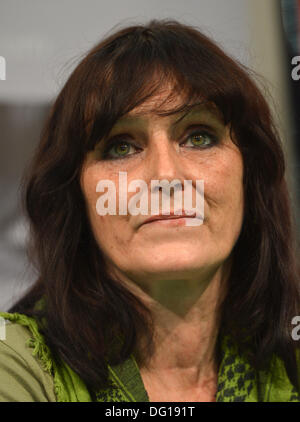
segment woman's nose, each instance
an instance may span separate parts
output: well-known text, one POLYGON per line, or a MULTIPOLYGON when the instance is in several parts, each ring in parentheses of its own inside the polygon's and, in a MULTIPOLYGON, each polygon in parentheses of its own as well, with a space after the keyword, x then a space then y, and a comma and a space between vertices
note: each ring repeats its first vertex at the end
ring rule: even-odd
POLYGON ((179 149, 179 145, 164 137, 162 137, 152 144, 148 151, 148 156, 146 159, 146 167, 148 182, 148 186, 150 187, 151 207, 154 211, 154 214, 158 214, 160 211, 167 214, 172 210, 182 209, 182 194, 184 187, 183 167, 180 158, 179 149))
POLYGON ((151 177, 152 180, 163 180, 165 179, 169 181, 176 179, 182 180, 182 163, 180 162, 179 149, 179 145, 162 136, 162 137, 152 144, 149 148, 148 153, 148 157, 146 158, 147 172, 151 177))

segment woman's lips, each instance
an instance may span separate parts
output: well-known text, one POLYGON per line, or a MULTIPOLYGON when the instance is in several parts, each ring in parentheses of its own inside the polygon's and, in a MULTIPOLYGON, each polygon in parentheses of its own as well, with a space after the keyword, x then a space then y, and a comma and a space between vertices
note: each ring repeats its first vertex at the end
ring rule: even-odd
POLYGON ((185 226, 186 224, 186 219, 191 218, 195 218, 195 214, 190 216, 184 215, 162 215, 154 216, 146 220, 143 224, 144 225, 154 224, 158 225, 167 226, 185 226))
POLYGON ((153 220, 146 223, 145 224, 159 225, 176 226, 181 226, 181 225, 185 226, 186 224, 186 218, 188 217, 178 217, 180 218, 175 218, 161 219, 153 220))

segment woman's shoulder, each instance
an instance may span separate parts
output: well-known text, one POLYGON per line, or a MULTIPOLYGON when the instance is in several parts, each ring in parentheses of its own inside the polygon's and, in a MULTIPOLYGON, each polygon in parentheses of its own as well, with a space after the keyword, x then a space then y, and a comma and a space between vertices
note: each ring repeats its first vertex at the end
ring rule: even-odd
POLYGON ((50 372, 45 370, 40 359, 36 355, 36 345, 33 340, 32 331, 38 329, 33 319, 21 314, 13 314, 5 312, 0 312, 0 377, 1 381, 0 388, 0 401, 12 401, 21 402, 19 401, 51 402, 56 401, 53 378, 50 372))
MULTIPOLYGON (((4 338, 0 341, 1 345, 0 352, 0 379, 6 379, 5 383, 1 383, 0 390, 0 401, 46 401, 69 402, 91 401, 91 396, 85 384, 78 374, 71 369, 67 363, 58 358, 54 352, 49 347, 44 337, 40 328, 40 323, 33 317, 18 313, 12 313, 0 312, 0 332, 4 338)), ((42 323, 43 327, 46 322, 43 318, 42 323)))

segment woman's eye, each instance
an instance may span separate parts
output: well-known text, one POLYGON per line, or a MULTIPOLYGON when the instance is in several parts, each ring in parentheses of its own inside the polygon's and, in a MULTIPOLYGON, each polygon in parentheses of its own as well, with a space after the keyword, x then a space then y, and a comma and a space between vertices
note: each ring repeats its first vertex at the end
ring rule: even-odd
POLYGON ((115 141, 112 145, 105 149, 103 156, 104 159, 110 159, 126 157, 131 154, 135 152, 136 148, 130 142, 124 141, 115 141))
POLYGON ((189 135, 184 143, 186 146, 204 148, 212 146, 217 143, 216 142, 216 137, 213 135, 206 132, 199 131, 189 135))

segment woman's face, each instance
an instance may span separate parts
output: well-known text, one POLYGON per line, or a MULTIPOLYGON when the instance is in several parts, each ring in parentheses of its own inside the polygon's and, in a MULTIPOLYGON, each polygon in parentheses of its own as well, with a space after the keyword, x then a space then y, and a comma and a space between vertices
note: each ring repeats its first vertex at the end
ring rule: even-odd
MULTIPOLYGON (((215 109, 207 105, 195 106, 182 120, 183 113, 161 117, 150 112, 152 107, 162 102, 170 92, 166 90, 144 103, 119 120, 113 128, 108 139, 120 135, 117 143, 102 142, 86 156, 81 177, 81 184, 93 233, 110 269, 120 276, 130 280, 147 290, 151 289, 151 285, 162 280, 173 280, 180 279, 193 280, 211 275, 226 262, 240 233, 243 217, 243 165, 241 153, 230 137, 228 127, 224 126, 222 120, 215 109), (173 220, 144 223, 150 216, 151 180, 170 180, 178 179, 184 184, 184 180, 193 180, 193 202, 195 206, 195 180, 204 180, 204 223, 195 227, 180 224, 180 220, 173 220), (119 215, 118 199, 119 195, 119 172, 127 172, 127 185, 134 180, 143 180, 148 185, 149 211, 148 215, 119 215), (96 209, 96 204, 99 197, 106 194, 95 191, 99 180, 111 180, 116 188, 116 215, 99 215, 96 209)), ((127 193, 128 201, 139 190, 127 193)), ((171 106, 180 105, 180 97, 178 103, 172 102, 171 106)))

